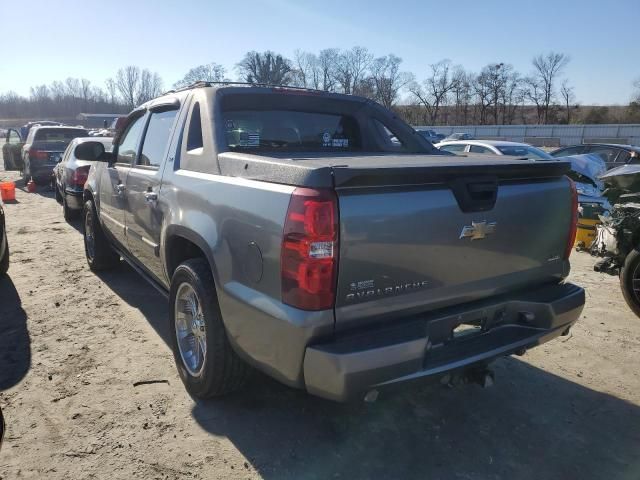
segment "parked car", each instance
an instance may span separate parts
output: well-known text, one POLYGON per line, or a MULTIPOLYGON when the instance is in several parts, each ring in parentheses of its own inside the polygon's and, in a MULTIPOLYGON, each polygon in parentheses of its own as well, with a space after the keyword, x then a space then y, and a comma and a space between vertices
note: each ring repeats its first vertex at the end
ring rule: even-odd
POLYGON ((443 155, 392 112, 369 100, 355 96, 290 88, 223 86, 203 83, 156 98, 133 111, 114 140, 113 153, 106 152, 102 143, 87 141, 76 146, 76 158, 95 161, 85 185, 83 219, 85 252, 92 271, 113 267, 122 257, 169 298, 170 338, 178 370, 187 390, 196 397, 220 396, 242 386, 250 365, 291 386, 305 389, 312 394, 338 401, 373 395, 381 388, 408 380, 470 379, 487 385, 493 379, 488 364, 498 357, 519 353, 566 333, 578 319, 585 301, 583 289, 565 281, 576 228, 577 194, 567 176, 569 163, 512 161, 480 156, 461 163, 454 155, 443 155), (394 132, 398 143, 393 144, 387 132, 394 132))
POLYGON ((441 141, 445 138, 445 135, 441 134, 438 133, 433 130, 429 129, 416 129, 417 132, 425 138, 425 139, 434 144, 437 143, 441 141))
POLYGON ((483 154, 513 156, 538 160, 553 160, 554 158, 543 150, 524 143, 511 142, 507 141, 483 140, 468 140, 454 141, 446 140, 435 145, 438 149, 458 154, 462 153, 483 154))
POLYGON ((61 159, 64 152, 69 143, 75 138, 88 136, 87 130, 83 128, 64 126, 34 126, 29 132, 22 150, 22 163, 21 167, 23 178, 25 183, 31 178, 37 183, 46 183, 50 182, 53 173, 53 169, 61 159))
POLYGON ((65 219, 69 220, 76 216, 82 209, 84 204, 83 197, 84 185, 87 179, 92 162, 78 160, 75 155, 75 150, 78 145, 90 140, 102 143, 106 151, 110 151, 112 144, 112 138, 95 138, 95 137, 83 138, 79 137, 72 140, 69 144, 64 153, 61 161, 54 168, 55 189, 56 199, 63 205, 63 214, 65 219))
POLYGON ((2 202, 0 198, 0 275, 3 275, 7 273, 9 266, 9 248, 6 231, 6 225, 4 212, 2 202))
POLYGON ((465 133, 453 133, 443 139, 443 141, 452 140, 473 140, 474 138, 471 134, 465 133))
POLYGON ((549 153, 554 157, 562 157, 580 154, 596 154, 602 157, 608 169, 631 163, 638 163, 640 160, 631 161, 631 152, 634 151, 640 154, 640 146, 616 144, 611 144, 589 143, 590 144, 576 145, 557 149, 549 153))

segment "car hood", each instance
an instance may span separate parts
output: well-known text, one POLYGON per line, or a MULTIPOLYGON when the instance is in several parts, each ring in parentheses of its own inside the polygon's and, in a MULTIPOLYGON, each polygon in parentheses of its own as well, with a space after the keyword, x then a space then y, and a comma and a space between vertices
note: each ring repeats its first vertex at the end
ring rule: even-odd
POLYGON ((608 186, 632 192, 640 192, 640 164, 635 164, 633 165, 623 165, 610 170, 600 177, 604 183, 608 186))

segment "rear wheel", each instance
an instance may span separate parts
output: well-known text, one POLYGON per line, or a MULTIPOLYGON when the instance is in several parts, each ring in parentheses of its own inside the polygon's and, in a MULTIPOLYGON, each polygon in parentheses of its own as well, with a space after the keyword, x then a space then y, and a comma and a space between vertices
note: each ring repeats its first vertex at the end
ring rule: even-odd
POLYGON ((105 236, 98 219, 94 203, 90 199, 84 204, 83 215, 83 231, 85 251, 87 262, 92 271, 96 271, 105 270, 113 267, 119 262, 119 256, 114 252, 105 236))
POLYGON ((189 393, 198 398, 204 398, 225 395, 242 387, 247 379, 250 369, 237 355, 231 347, 223 323, 217 300, 214 282, 208 262, 203 259, 191 259, 178 266, 172 278, 170 293, 170 330, 175 361, 181 378, 189 393))
POLYGON ((635 249, 627 255, 620 273, 620 281, 622 293, 625 300, 628 305, 635 314, 640 318, 640 251, 635 249))

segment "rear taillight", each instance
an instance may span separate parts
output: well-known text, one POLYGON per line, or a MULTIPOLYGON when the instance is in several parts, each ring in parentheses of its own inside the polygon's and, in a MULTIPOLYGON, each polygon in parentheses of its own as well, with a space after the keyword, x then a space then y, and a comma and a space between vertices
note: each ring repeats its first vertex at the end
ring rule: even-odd
POLYGON ((282 301, 287 304, 305 310, 321 310, 333 308, 335 297, 338 251, 338 211, 336 194, 329 190, 321 190, 298 188, 292 194, 285 221, 281 258, 282 301))
POLYGON ((48 152, 39 150, 32 148, 30 149, 29 150, 29 155, 30 159, 41 160, 48 160, 49 156, 48 152))
POLYGON ((575 242, 577 232, 578 214, 578 195, 575 183, 570 179, 568 179, 570 184, 571 194, 571 212, 568 238, 564 257, 565 259, 569 258, 575 242))
POLYGON ((70 182, 74 185, 78 186, 83 187, 87 180, 89 172, 90 166, 83 166, 75 169, 72 175, 70 182))

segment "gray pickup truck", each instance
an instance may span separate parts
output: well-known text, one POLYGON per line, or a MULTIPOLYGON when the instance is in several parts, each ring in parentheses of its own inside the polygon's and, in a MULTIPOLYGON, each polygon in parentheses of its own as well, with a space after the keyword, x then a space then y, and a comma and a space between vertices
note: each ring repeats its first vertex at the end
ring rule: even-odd
POLYGON ((393 113, 365 98, 293 88, 199 84, 152 100, 133 111, 114 140, 113 152, 106 152, 102 143, 84 142, 76 147, 75 157, 95 162, 85 186, 83 220, 86 257, 92 271, 111 267, 122 257, 169 298, 172 345, 178 370, 189 392, 198 397, 221 395, 240 388, 252 366, 288 385, 331 400, 346 401, 407 380, 486 378, 487 366, 495 358, 525 351, 569 331, 584 306, 584 290, 565 281, 576 225, 576 196, 565 162, 537 162, 483 156, 476 159, 443 155, 393 113))

